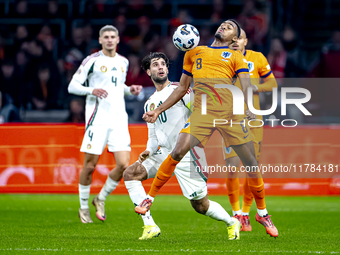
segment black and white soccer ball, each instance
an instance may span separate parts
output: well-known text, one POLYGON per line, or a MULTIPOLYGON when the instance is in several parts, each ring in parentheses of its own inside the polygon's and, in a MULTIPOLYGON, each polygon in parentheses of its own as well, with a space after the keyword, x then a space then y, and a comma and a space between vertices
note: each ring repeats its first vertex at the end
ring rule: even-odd
POLYGON ((178 26, 173 35, 173 42, 176 47, 177 48, 182 51, 188 51, 193 49, 199 44, 200 36, 198 31, 193 25, 187 24, 183 24, 183 25, 178 26))

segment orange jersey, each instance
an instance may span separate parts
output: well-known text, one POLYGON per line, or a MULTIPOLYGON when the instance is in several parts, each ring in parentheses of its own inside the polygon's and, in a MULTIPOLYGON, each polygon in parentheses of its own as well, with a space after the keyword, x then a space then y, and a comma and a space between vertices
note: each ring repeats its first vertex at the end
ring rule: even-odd
POLYGON ((244 72, 248 73, 248 64, 241 52, 232 50, 226 46, 222 47, 206 46, 199 46, 185 53, 183 68, 183 73, 194 77, 194 85, 193 89, 195 93, 195 97, 194 108, 198 107, 199 108, 201 104, 201 94, 207 94, 207 110, 220 111, 232 111, 232 106, 233 100, 232 95, 229 89, 215 88, 215 84, 232 84, 232 78, 240 73, 244 72))
MULTIPOLYGON (((250 50, 246 50, 244 54, 245 59, 247 60, 251 82, 252 84, 257 86, 258 88, 258 92, 263 92, 272 91, 272 87, 266 86, 261 86, 260 81, 261 78, 271 78, 275 79, 274 75, 273 74, 266 58, 262 53, 250 50)), ((260 110, 260 104, 259 95, 258 93, 254 93, 253 102, 254 108, 258 110, 260 110)), ((242 89, 239 81, 237 81, 235 85, 242 89)), ((261 118, 262 120, 262 118, 261 114, 256 118, 261 118)), ((252 124, 255 125, 257 124, 252 124)))

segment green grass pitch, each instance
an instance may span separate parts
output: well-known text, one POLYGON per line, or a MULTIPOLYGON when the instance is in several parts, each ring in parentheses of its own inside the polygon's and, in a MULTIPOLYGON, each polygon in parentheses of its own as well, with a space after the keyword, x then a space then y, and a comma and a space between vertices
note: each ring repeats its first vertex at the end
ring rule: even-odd
MULTIPOLYGON (((134 207, 128 195, 110 195, 106 202, 107 220, 103 223, 96 218, 94 208, 89 206, 94 224, 82 224, 78 217, 79 200, 77 195, 1 195, 0 197, 0 254, 103 254, 107 253, 116 254, 176 254, 183 253, 214 254, 231 253, 242 254, 249 253, 254 254, 263 253, 267 254, 302 253, 340 254, 340 197, 282 197, 268 196, 266 200, 268 209, 272 219, 279 231, 279 237, 275 239, 266 234, 264 227, 256 222, 254 218, 256 211, 254 204, 251 211, 252 232, 241 232, 241 241, 228 241, 226 228, 224 223, 215 221, 205 216, 197 214, 191 207, 189 201, 181 196, 158 196, 152 208, 152 214, 162 233, 160 237, 144 241, 137 240, 142 233, 142 220, 134 211, 134 207)), ((218 202, 231 213, 231 209, 227 197, 211 195, 210 199, 218 202)))

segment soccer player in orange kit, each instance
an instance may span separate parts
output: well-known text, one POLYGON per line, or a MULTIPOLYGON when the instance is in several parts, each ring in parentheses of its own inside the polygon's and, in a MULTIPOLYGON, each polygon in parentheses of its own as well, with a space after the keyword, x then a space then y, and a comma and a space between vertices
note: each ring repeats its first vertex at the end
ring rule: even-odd
MULTIPOLYGON (((260 110, 259 92, 270 92, 275 87, 277 87, 277 83, 269 65, 267 60, 262 53, 250 50, 246 50, 245 48, 248 42, 245 31, 241 29, 241 34, 238 40, 231 44, 230 48, 234 50, 240 50, 247 61, 252 84, 255 86, 253 101, 254 108, 260 110), (264 82, 260 83, 261 77, 264 82)), ((248 185, 248 178, 245 179, 243 186, 244 193, 243 198, 242 211, 240 210, 239 195, 239 185, 238 172, 233 173, 227 173, 227 179, 226 181, 229 199, 233 212, 233 216, 241 222, 241 231, 251 231, 251 227, 249 219, 249 212, 254 197, 248 185)), ((250 128, 253 139, 257 163, 260 160, 261 148, 263 137, 263 126, 259 120, 257 124, 256 122, 251 126, 256 126, 250 128)), ((239 167, 240 159, 231 147, 226 147, 223 141, 223 152, 226 166, 230 166, 239 167)), ((264 196, 264 184, 261 177, 258 182, 264 196)), ((256 220, 261 221, 261 217, 256 214, 256 220)), ((238 80, 234 85, 241 87, 240 83, 238 80)), ((265 201, 263 197, 263 208, 265 208, 265 201)), ((261 115, 256 118, 258 119, 262 119, 261 115)))
MULTIPOLYGON (((250 81, 250 78, 247 61, 240 52, 229 49, 229 45, 237 41, 242 31, 236 21, 232 20, 227 20, 220 25, 215 35, 215 39, 211 46, 199 46, 189 51, 185 54, 183 67, 183 73, 181 77, 179 86, 163 104, 153 111, 145 113, 143 117, 145 121, 154 123, 161 113, 171 107, 183 97, 190 86, 192 76, 194 79, 194 85, 193 89, 195 93, 194 109, 190 118, 182 130, 179 136, 175 147, 169 156, 163 162, 159 169, 153 182, 148 196, 140 205, 135 208, 136 213, 145 214, 150 208, 154 198, 159 190, 171 177, 176 166, 183 157, 191 148, 200 144, 204 146, 214 131, 217 129, 222 136, 228 147, 231 146, 240 158, 244 166, 252 170, 247 173, 249 180, 249 186, 255 198, 256 203, 258 207, 262 223, 266 228, 267 232, 272 232, 271 236, 278 236, 278 232, 276 228, 272 223, 266 209, 263 206, 264 195, 258 182, 261 178, 256 160, 254 147, 249 129, 244 120, 244 115, 234 115, 233 110, 233 96, 230 90, 216 86, 216 84, 232 84, 232 79, 234 75, 238 75, 246 103, 246 99, 248 95, 248 88, 254 88, 250 81), (238 123, 241 125, 215 125, 215 119, 230 119, 234 123, 238 123), (211 100, 206 100, 206 114, 202 114, 202 100, 208 94, 211 100)), ((257 117, 247 109, 246 114, 249 119, 254 119, 257 117)), ((201 205, 208 209, 209 207, 209 201, 207 205, 201 205)))

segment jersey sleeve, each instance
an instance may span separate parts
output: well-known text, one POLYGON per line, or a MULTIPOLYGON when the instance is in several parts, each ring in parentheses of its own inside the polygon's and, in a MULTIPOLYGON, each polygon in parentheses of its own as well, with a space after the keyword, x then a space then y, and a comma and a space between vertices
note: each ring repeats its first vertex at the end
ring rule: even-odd
POLYGON ((194 50, 190 50, 192 51, 187 51, 185 54, 183 62, 183 73, 187 75, 192 77, 193 76, 192 73, 193 64, 191 59, 192 53, 190 53, 194 50))
POLYGON ((79 95, 91 95, 94 88, 87 87, 85 86, 84 85, 89 75, 93 69, 94 64, 94 60, 90 61, 86 60, 90 57, 84 59, 82 63, 76 72, 73 76, 72 79, 69 84, 68 89, 69 93, 79 95))
MULTIPOLYGON (((270 66, 265 56, 261 53, 259 53, 259 60, 258 62, 260 65, 258 69, 259 69, 259 74, 261 78, 265 78, 269 77, 272 73, 271 67, 270 66)), ((274 75, 273 77, 270 78, 274 78, 274 75)))
POLYGON ((155 124, 153 123, 147 123, 148 131, 148 138, 146 150, 148 150, 150 153, 150 155, 153 155, 157 150, 159 146, 158 145, 158 141, 155 129, 155 124))
POLYGON ((234 62, 235 72, 237 75, 244 72, 247 73, 249 72, 247 60, 244 57, 240 52, 235 51, 234 54, 235 57, 234 58, 235 64, 234 62))

